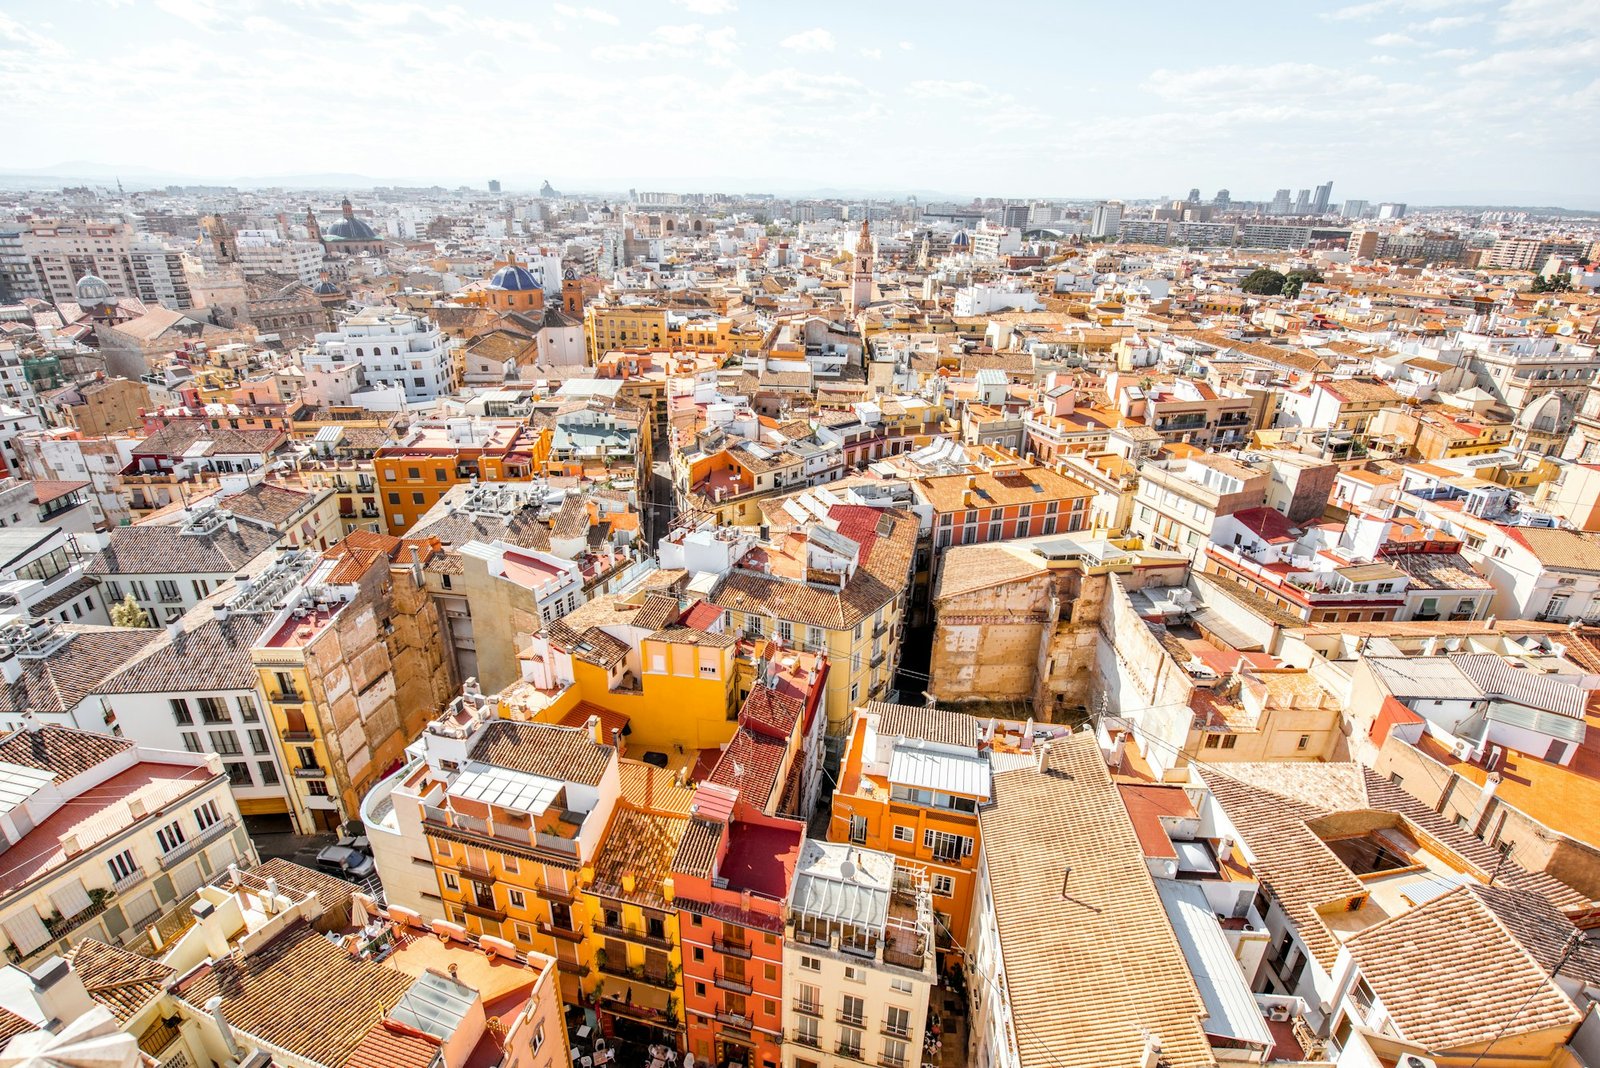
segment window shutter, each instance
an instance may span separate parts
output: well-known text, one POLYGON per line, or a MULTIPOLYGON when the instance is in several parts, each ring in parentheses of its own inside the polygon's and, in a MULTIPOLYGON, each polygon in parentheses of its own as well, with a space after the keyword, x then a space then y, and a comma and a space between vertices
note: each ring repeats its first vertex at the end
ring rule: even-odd
POLYGON ((26 906, 18 913, 0 922, 10 940, 19 952, 25 956, 33 952, 51 941, 50 935, 36 909, 26 906))
POLYGON ((49 895, 52 902, 63 918, 70 918, 78 915, 91 907, 92 903, 80 879, 73 879, 54 890, 49 895))

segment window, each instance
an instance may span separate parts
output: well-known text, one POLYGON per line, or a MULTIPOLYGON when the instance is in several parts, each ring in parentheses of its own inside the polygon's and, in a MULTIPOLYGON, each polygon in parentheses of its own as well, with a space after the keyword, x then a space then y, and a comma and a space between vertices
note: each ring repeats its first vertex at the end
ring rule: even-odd
POLYGON ((448 890, 455 891, 459 889, 459 883, 457 878, 453 873, 445 872, 442 875, 443 886, 448 890))
POLYGON ((197 753, 205 752, 198 733, 190 731, 184 731, 182 735, 185 748, 188 752, 197 753))
POLYGON ((231 731, 215 731, 210 733, 213 749, 217 754, 227 756, 239 755, 242 751, 237 734, 231 731))
POLYGON ((890 984, 891 989, 898 993, 912 993, 913 989, 913 984, 911 980, 899 977, 891 977, 890 984))
POLYGON ((387 495, 389 504, 398 505, 401 503, 399 493, 395 492, 389 492, 387 495))
POLYGON ((1229 734, 1223 737, 1221 747, 1224 749, 1230 749, 1235 748, 1238 739, 1237 735, 1229 734))
POLYGON ((695 992, 697 997, 706 997, 706 988, 704 982, 695 982, 695 992))
POLYGON ((859 683, 852 683, 850 691, 850 701, 852 705, 856 704, 859 700, 859 683))
POLYGON ((971 854, 973 843, 971 837, 929 829, 924 832, 923 847, 932 851, 935 859, 945 861, 957 861, 971 854))
POLYGON ((1389 776, 1391 783, 1398 787, 1399 786, 1403 786, 1403 776, 1398 773, 1391 772, 1389 776))
POLYGON ((844 969, 844 977, 847 981, 858 982, 864 982, 865 978, 863 969, 854 965, 846 965, 844 969))
POLYGON ((265 731, 258 729, 252 729, 248 731, 250 739, 252 752, 258 756, 269 752, 268 738, 265 731))
POLYGON ((250 787, 254 785, 250 773, 248 764, 244 762, 228 762, 223 765, 231 786, 236 787, 250 787))
POLYGON ((1299 736, 1297 744, 1297 750, 1304 750, 1309 746, 1310 736, 1307 734, 1303 734, 1299 736))
POLYGON ((838 1048, 841 1055, 859 1059, 862 1053, 862 1032, 854 1027, 841 1027, 838 1048))
POLYGON ((820 1048, 819 1023, 815 1017, 802 1015, 797 1019, 795 1035, 795 1041, 799 1044, 815 1048, 820 1048))
POLYGON ((252 695, 241 695, 235 699, 242 721, 248 723, 259 722, 260 714, 258 705, 252 695))
POLYGON ((183 726, 192 725, 193 719, 187 701, 183 699, 169 699, 169 704, 176 724, 183 726))
POLYGON ((425 503, 425 495, 421 492, 413 492, 411 496, 414 504, 421 505, 425 503))
POLYGON ((185 842, 186 837, 179 821, 174 821, 168 825, 158 830, 156 835, 158 843, 163 853, 168 853, 185 842))
POLYGON ((703 962, 705 959, 704 948, 700 946, 694 946, 692 950, 692 959, 696 962, 703 962))
POLYGON ((261 783, 265 786, 279 785, 280 779, 276 765, 270 761, 260 761, 257 765, 257 769, 260 776, 261 783))
POLYGON ((392 469, 385 468, 384 475, 386 480, 391 481, 396 480, 396 472, 392 469))
POLYGON ((1210 734, 1205 737, 1204 744, 1204 748, 1218 748, 1221 740, 1221 736, 1217 734, 1210 734))
POLYGON ((215 801, 209 801, 193 810, 199 829, 203 831, 220 821, 220 816, 215 801))
POLYGON ((231 716, 224 699, 212 696, 198 698, 199 709, 203 722, 210 724, 218 724, 231 722, 231 716))
MULTIPOLYGON (((537 1027, 532 1042, 532 1051, 537 1053, 545 1042, 545 1025, 542 1020, 537 1027)), ((518 936, 524 941, 530 940, 525 933, 527 929, 525 925, 517 924, 518 936)))
POLYGON ((914 828, 902 825, 896 825, 893 830, 893 836, 896 841, 907 842, 914 842, 914 828))
POLYGON ((514 888, 508 888, 508 897, 511 908, 526 909, 526 904, 525 895, 521 890, 514 888))
POLYGON ((440 482, 445 482, 447 479, 447 472, 441 468, 436 468, 434 472, 435 481, 440 482))
POLYGON ((800 968, 805 971, 818 972, 821 970, 820 959, 813 957, 802 955, 800 959, 800 968))
POLYGON ((884 1032, 888 1034, 903 1037, 910 1035, 910 1012, 907 1008, 890 1005, 885 1008, 884 1032))
POLYGON ((131 850, 125 850, 108 859, 107 863, 113 882, 120 882, 134 875, 140 870, 131 850))
POLYGON ((516 857, 507 855, 502 857, 502 867, 504 871, 509 874, 520 874, 520 866, 516 857))
POLYGON ((852 844, 862 845, 866 843, 868 825, 865 817, 857 815, 851 815, 849 825, 850 840, 852 844))
POLYGON ((840 1016, 841 1022, 861 1027, 865 1021, 865 1003, 864 998, 850 994, 844 994, 841 999, 840 1016))
POLYGON ((932 891, 935 896, 944 897, 953 897, 954 889, 953 876, 936 874, 932 878, 932 891))
POLYGON ((325 781, 321 780, 311 780, 308 784, 308 792, 310 796, 329 797, 329 792, 328 787, 325 781))
POLYGON ((413 481, 420 481, 422 476, 419 467, 408 467, 407 479, 413 481))

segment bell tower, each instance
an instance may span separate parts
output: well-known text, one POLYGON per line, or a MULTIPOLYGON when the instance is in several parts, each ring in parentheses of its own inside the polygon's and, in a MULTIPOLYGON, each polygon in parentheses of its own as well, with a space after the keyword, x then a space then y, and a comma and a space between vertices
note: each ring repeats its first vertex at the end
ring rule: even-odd
POLYGON ((849 308, 852 315, 859 314, 871 300, 874 256, 868 220, 863 220, 855 251, 852 267, 849 308))

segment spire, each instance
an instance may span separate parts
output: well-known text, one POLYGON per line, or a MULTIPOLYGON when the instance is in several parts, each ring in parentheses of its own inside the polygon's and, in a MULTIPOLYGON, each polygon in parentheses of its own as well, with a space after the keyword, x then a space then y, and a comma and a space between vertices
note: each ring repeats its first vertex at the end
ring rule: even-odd
POLYGON ((868 220, 863 220, 856 248, 857 255, 871 255, 872 249, 868 220))
POLYGON ((347 219, 352 219, 354 214, 352 205, 347 196, 342 201, 341 209, 343 216, 347 219))

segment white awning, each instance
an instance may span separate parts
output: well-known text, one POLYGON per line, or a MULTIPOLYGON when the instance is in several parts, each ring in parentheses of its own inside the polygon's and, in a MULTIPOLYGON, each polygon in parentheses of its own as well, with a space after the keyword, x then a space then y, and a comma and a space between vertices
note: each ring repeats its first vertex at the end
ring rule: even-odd
POLYGON ((26 906, 17 914, 7 917, 0 923, 14 947, 24 956, 29 954, 52 941, 51 937, 36 909, 26 906))
POLYGON ((74 878, 49 893, 50 899, 63 918, 72 918, 92 907, 92 902, 81 881, 74 878))

